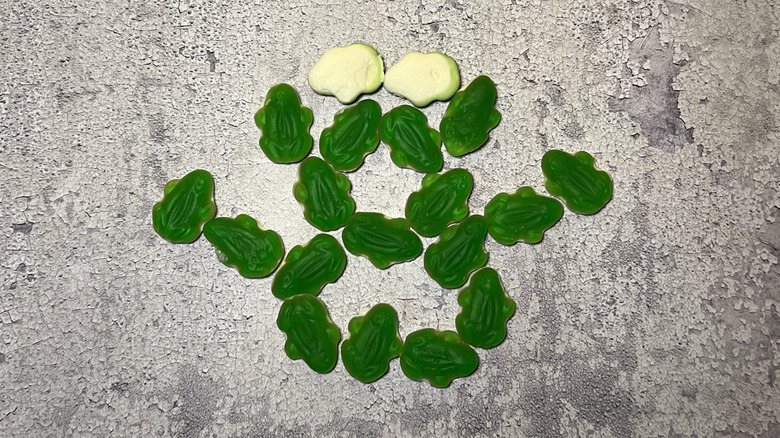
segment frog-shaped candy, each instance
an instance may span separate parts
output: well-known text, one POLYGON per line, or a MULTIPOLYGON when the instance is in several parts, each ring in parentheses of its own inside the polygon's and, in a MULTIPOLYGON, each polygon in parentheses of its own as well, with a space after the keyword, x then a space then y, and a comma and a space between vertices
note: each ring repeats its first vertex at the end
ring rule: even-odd
POLYGON ((450 331, 440 331, 429 328, 410 333, 406 339, 400 357, 400 362, 402 370, 406 376, 413 380, 427 380, 433 387, 442 388, 449 386, 453 379, 467 376, 475 371, 479 363, 479 358, 475 351, 461 340, 457 333, 450 331))
POLYGON ((428 125, 426 116, 419 110, 408 105, 402 105, 391 110, 382 117, 380 128, 380 135, 383 142, 387 144, 390 149, 390 155, 393 162, 400 167, 410 168, 420 172, 429 173, 440 171, 443 165, 443 154, 441 148, 441 137, 439 133, 428 125))
POLYGON ((457 331, 465 342, 474 346, 486 349, 500 344, 506 338, 506 326, 507 322, 515 312, 515 303, 505 292, 497 272, 490 268, 484 268, 474 274, 468 286, 459 293, 458 300, 461 309, 456 318, 457 331))
POLYGON ((258 110, 254 117, 255 124, 263 132, 259 142, 261 148, 271 161, 278 163, 291 163, 300 161, 310 153, 314 141, 308 130, 313 122, 313 114, 309 108, 302 106, 297 92, 288 84, 278 84, 270 89, 265 99, 263 107, 258 110))
POLYGON ((422 243, 420 239, 410 228, 408 221, 402 218, 388 218, 380 213, 358 212, 351 217, 343 231, 342 236, 346 249, 353 254, 367 257, 377 268, 384 269, 393 264, 416 259, 422 252, 422 243))
POLYGON ((520 241, 531 244, 541 242, 545 231, 557 223, 563 215, 563 207, 560 202, 552 198, 539 195, 531 187, 523 186, 513 194, 499 193, 485 206, 485 216, 488 223, 488 231, 495 240, 505 245, 512 245, 520 241))
POLYGON ((388 304, 380 303, 371 308, 365 315, 353 318, 349 323, 350 337, 343 342, 341 348, 342 360, 347 371, 354 377, 364 383, 371 383, 386 374, 389 368, 389 361, 400 354, 403 344, 398 329, 399 324, 397 312, 388 304))
POLYGON ((430 245, 424 255, 424 266, 429 275, 442 287, 450 289, 460 287, 465 283, 472 272, 481 267, 487 262, 488 256, 484 248, 484 244, 487 233, 487 222, 483 216, 475 215, 469 217, 460 223, 449 227, 441 235, 438 241, 430 245))
POLYGON ((214 182, 210 173, 199 169, 189 173, 182 178, 169 181, 165 186, 163 199, 154 205, 152 212, 153 228, 163 238, 173 243, 190 243, 196 240, 201 234, 204 224, 216 215, 216 205, 214 201, 214 182))
POLYGON ((411 194, 406 202, 405 214, 413 229, 423 236, 432 237, 441 234, 449 224, 460 221, 468 215, 468 199, 473 187, 473 178, 469 172, 463 169, 453 169, 441 174, 427 174, 422 181, 422 188, 418 191, 411 194))
POLYGON ((236 268, 240 275, 249 278, 259 278, 268 276, 276 269, 284 254, 284 249, 281 237, 274 231, 261 228, 255 219, 247 215, 238 215, 235 219, 224 217, 212 219, 204 225, 203 235, 214 245, 219 260, 225 265, 236 268))
POLYGON ((345 175, 336 172, 324 161, 317 157, 309 157, 300 164, 298 175, 298 181, 294 184, 293 193, 297 201, 303 206, 304 216, 310 224, 323 231, 331 231, 343 227, 355 211, 355 201, 349 194, 351 186, 349 181, 345 175))
POLYGON ((587 152, 581 151, 571 154, 558 150, 550 150, 543 155, 542 162, 542 169, 545 176, 545 186, 548 192, 561 199, 571 211, 582 214, 592 214, 597 212, 605 206, 612 197, 613 183, 608 173, 597 169, 595 166, 593 157, 587 152))
POLYGON ((333 124, 322 131, 319 142, 320 154, 335 169, 341 171, 352 171, 358 168, 363 162, 366 155, 375 151, 380 141, 379 132, 379 126, 381 118, 381 108, 375 100, 366 99, 353 106, 340 111, 335 115, 333 124))
POLYGON ((440 123, 441 136, 446 149, 452 156, 462 156, 479 148, 487 141, 489 132, 498 125, 502 115, 494 106, 496 101, 497 93, 495 85, 488 76, 478 76, 465 89, 456 93, 448 106, 440 123))
POLYGON ((293 297, 285 301, 281 306, 277 320, 277 325, 287 336, 285 351, 288 357, 294 360, 301 359, 313 370, 319 373, 327 373, 335 367, 338 357, 338 344, 341 338, 340 331, 330 318, 326 308, 320 300, 312 295, 302 294, 293 297))
POLYGON ((346 253, 337 240, 328 234, 318 234, 304 246, 299 245, 292 248, 274 277, 271 288, 272 292, 277 298, 285 299, 298 294, 306 294, 317 295, 327 283, 334 283, 343 273, 346 266, 346 253))

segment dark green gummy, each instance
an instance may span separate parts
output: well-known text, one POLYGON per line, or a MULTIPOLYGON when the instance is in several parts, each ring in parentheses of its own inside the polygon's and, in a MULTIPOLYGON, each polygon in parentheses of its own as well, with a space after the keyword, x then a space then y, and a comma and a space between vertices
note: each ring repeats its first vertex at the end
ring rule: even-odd
POLYGON ((344 109, 336 114, 332 125, 322 131, 319 142, 321 155, 334 169, 342 171, 353 171, 362 165, 365 156, 375 151, 380 141, 379 132, 379 126, 381 118, 381 109, 378 103, 373 100, 366 99, 351 107, 344 109))
POLYGON ((365 384, 375 381, 388 372, 390 360, 398 356, 401 352, 403 343, 398 330, 398 316, 395 310, 388 304, 380 303, 371 308, 365 315, 353 318, 349 323, 349 328, 350 337, 343 342, 341 346, 342 361, 348 373, 365 384))
POLYGON ((340 330, 331 320, 324 304, 317 298, 311 295, 304 294, 295 296, 285 301, 281 306, 277 320, 277 325, 287 336, 285 347, 285 352, 289 358, 294 360, 301 359, 313 370, 319 373, 327 373, 335 367, 338 357, 338 344, 341 338, 340 330))
POLYGON ((309 157, 302 162, 299 168, 298 179, 293 188, 294 197, 302 205, 305 219, 315 227, 323 231, 331 231, 343 227, 355 211, 355 202, 349 194, 351 186, 349 181, 345 175, 336 172, 322 159, 315 157, 309 157))
POLYGON ((607 204, 612 197, 613 183, 608 173, 600 170, 596 169, 593 157, 586 152, 582 151, 571 154, 558 150, 550 150, 543 155, 542 162, 542 169, 545 176, 545 186, 548 192, 561 199, 571 211, 582 214, 592 214, 597 212, 607 204))
POLYGON ((337 240, 328 234, 319 234, 304 246, 295 246, 289 252, 284 262, 276 273, 272 283, 272 292, 277 298, 285 299, 298 294, 306 294, 317 295, 326 284, 335 282, 344 272, 346 265, 346 254, 337 240))
POLYGON ((400 167, 410 168, 421 172, 430 173, 440 171, 443 165, 443 154, 441 148, 441 137, 439 133, 428 125, 426 116, 419 110, 406 104, 393 109, 382 117, 380 128, 380 135, 383 142, 387 144, 391 151, 390 155, 393 162, 400 167))
POLYGON ((265 99, 263 107, 258 110, 254 117, 255 125, 263 132, 259 142, 261 148, 271 161, 278 163, 287 163, 298 162, 308 155, 312 148, 313 138, 308 131, 313 121, 313 114, 309 108, 302 106, 297 92, 288 84, 278 84, 270 89, 265 99))
POLYGON ((367 257, 372 264, 381 269, 386 268, 393 264, 416 259, 422 252, 422 243, 420 239, 410 228, 408 221, 402 218, 389 218, 379 213, 358 212, 351 217, 343 231, 342 236, 346 249, 353 254, 367 257))
POLYGON ((455 378, 468 376, 474 372, 479 364, 479 358, 475 351, 461 340, 457 333, 450 331, 440 331, 428 328, 411 333, 407 337, 400 356, 400 362, 402 370, 407 377, 415 381, 426 380, 434 387, 441 388, 447 387, 455 378))
POLYGON ((515 303, 505 292, 497 272, 490 268, 484 268, 474 274, 468 286, 459 293, 458 300, 461 309, 456 318, 456 328, 463 341, 474 346, 486 349, 499 345, 506 338, 506 326, 507 322, 515 312, 515 303))
POLYGON ((187 174, 183 178, 169 181, 165 186, 163 199, 154 205, 152 213, 153 225, 154 230, 163 238, 173 243, 190 243, 196 240, 201 234, 204 224, 216 215, 216 205, 214 201, 214 182, 210 173, 204 170, 196 170, 187 174))
POLYGON ((497 241, 505 245, 512 245, 520 241, 531 244, 539 243, 543 238, 545 231, 557 223, 563 215, 563 207, 560 202, 552 198, 539 195, 530 187, 520 187, 514 194, 499 193, 485 206, 485 216, 487 220, 489 233, 497 241))
POLYGON ((224 217, 212 219, 204 225, 203 233, 206 238, 215 248, 218 259, 227 266, 236 268, 240 275, 249 278, 259 278, 269 276, 279 264, 284 254, 284 249, 281 237, 274 231, 260 228, 256 220, 249 216, 241 214, 234 219, 224 217))
POLYGON ((411 194, 407 201, 405 209, 405 216, 409 221, 412 228, 422 236, 431 237, 441 234, 448 225, 461 220, 468 215, 468 199, 473 187, 473 178, 469 172, 463 169, 454 169, 442 174, 427 174, 422 181, 422 186, 420 190, 411 194))
POLYGON ((447 108, 440 124, 441 136, 446 149, 452 156, 462 156, 479 148, 487 141, 489 132, 498 125, 502 115, 494 107, 497 95, 496 87, 491 79, 486 76, 478 76, 465 89, 456 93, 447 108))
POLYGON ((488 256, 484 248, 484 244, 487 233, 487 223, 484 217, 477 215, 469 217, 460 223, 449 227, 441 235, 438 241, 430 245, 425 253, 424 260, 425 271, 442 287, 451 289, 459 287, 465 284, 470 274, 487 263, 488 256))

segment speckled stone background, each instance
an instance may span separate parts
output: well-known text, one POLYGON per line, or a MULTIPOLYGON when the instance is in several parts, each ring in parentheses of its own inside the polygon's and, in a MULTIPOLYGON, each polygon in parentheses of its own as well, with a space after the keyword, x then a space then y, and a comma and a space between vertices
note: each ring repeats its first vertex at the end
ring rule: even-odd
MULTIPOLYGON (((2 279, 0 302, 0 435, 11 437, 76 436, 180 437, 569 436, 780 437, 779 320, 780 177, 778 135, 780 56, 778 7, 773 0, 588 0, 256 2, 142 1, 76 2, 5 1, 0 7, 0 208, 2 279), (614 199, 599 215, 581 216, 568 212, 539 245, 504 247, 489 239, 490 266, 496 268, 518 306, 505 344, 479 354, 482 363, 474 375, 441 390, 404 378, 395 359, 387 376, 367 386, 351 378, 340 363, 331 374, 319 375, 283 354, 284 335, 274 325, 280 302, 270 294, 270 280, 246 280, 219 263, 204 238, 191 245, 170 245, 153 233, 150 213, 166 182, 199 167, 213 172, 220 215, 250 214, 282 235, 288 249, 315 236, 290 192, 297 167, 272 164, 260 150, 252 116, 273 84, 289 82, 315 114, 315 139, 341 106, 334 98, 316 95, 307 87, 307 71, 326 49, 358 40, 375 46, 390 66, 408 51, 442 51, 457 59, 465 82, 483 73, 496 81, 503 120, 484 149, 460 159, 446 157, 445 166, 471 169, 476 186, 469 205, 478 214, 493 195, 525 185, 544 191, 540 160, 546 149, 588 150, 615 181, 614 199)), ((399 310, 402 336, 421 328, 454 329, 458 291, 443 290, 425 275, 420 259, 379 272, 367 260, 350 255, 345 276, 320 294, 343 333, 350 318, 383 300, 399 310)), ((420 186, 421 174, 396 168, 383 145, 350 177, 359 209, 401 216, 405 197, 420 186)), ((386 111, 405 102, 381 89, 374 96, 386 111)), ((437 127, 446 105, 438 102, 424 111, 437 127)))

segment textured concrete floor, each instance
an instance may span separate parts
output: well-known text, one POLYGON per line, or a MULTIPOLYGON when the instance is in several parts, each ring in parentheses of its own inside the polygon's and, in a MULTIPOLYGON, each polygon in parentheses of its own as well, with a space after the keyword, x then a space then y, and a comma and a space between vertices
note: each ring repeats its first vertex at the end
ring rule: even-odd
MULTIPOLYGON (((64 436, 175 436, 179 437, 268 436, 684 436, 780 437, 779 322, 780 177, 778 135, 780 52, 778 8, 772 0, 568 0, 316 2, 72 2, 4 2, 0 7, 0 42, 4 67, 0 73, 0 250, 3 270, 0 300, 0 435, 12 437, 64 436), (340 365, 323 377, 283 354, 284 335, 274 325, 280 302, 270 294, 270 280, 245 280, 218 262, 208 242, 172 246, 153 233, 150 213, 166 182, 199 167, 213 172, 220 215, 250 214, 283 236, 287 249, 316 235, 290 193, 297 167, 271 164, 256 145, 259 135, 251 119, 272 84, 290 82, 315 114, 315 139, 341 106, 334 98, 316 95, 306 86, 307 71, 326 49, 356 41, 373 44, 391 66, 407 51, 444 51, 456 59, 466 80, 485 73, 496 81, 503 120, 484 149, 461 159, 447 158, 445 166, 470 168, 477 184, 469 205, 478 214, 494 194, 527 185, 544 190, 539 160, 547 149, 588 150, 615 180, 615 199, 599 214, 585 218, 568 212, 540 245, 504 247, 489 239, 490 266, 497 269, 518 307, 504 345, 478 354, 482 362, 476 373, 443 390, 404 378, 396 359, 386 377, 368 386, 353 380, 340 365)), ((402 336, 423 327, 454 329, 457 292, 442 290, 424 274, 421 259, 380 271, 351 254, 344 277, 320 295, 344 334, 350 318, 383 300, 399 310, 402 336)), ((421 174, 394 167, 384 145, 351 178, 359 209, 401 216, 405 197, 419 186, 421 174)), ((385 111, 404 102, 382 90, 375 95, 385 111)), ((446 105, 437 103, 424 110, 436 127, 446 105)))

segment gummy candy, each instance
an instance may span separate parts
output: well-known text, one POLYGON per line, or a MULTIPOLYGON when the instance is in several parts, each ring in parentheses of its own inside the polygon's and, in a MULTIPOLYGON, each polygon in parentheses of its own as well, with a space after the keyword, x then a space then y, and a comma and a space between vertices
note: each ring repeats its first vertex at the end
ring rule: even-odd
POLYGON ((225 265, 236 268, 240 275, 249 278, 256 278, 265 277, 271 274, 279 264, 284 254, 284 249, 281 237, 274 231, 261 228, 255 219, 247 215, 238 215, 235 219, 224 217, 212 219, 204 225, 203 233, 206 238, 215 248, 218 259, 225 265))
POLYGON ((343 342, 341 348, 342 360, 347 371, 354 377, 364 383, 371 383, 386 374, 389 368, 389 361, 400 354, 403 342, 398 331, 398 316, 395 310, 388 304, 380 303, 371 308, 364 316, 354 317, 349 323, 350 337, 343 342))
POLYGON ((313 156, 305 159, 300 165, 298 173, 298 179, 293 188, 294 197, 302 205, 305 217, 310 224, 323 231, 330 231, 343 227, 355 211, 355 202, 349 194, 351 186, 349 181, 345 175, 336 172, 322 159, 313 156))
POLYGON ((545 176, 545 186, 548 192, 561 199, 571 211, 582 214, 593 214, 602 209, 612 197, 613 183, 608 173, 597 169, 592 156, 586 152, 582 151, 571 154, 558 150, 550 150, 543 155, 542 162, 542 169, 545 176))
POLYGON ((310 152, 313 144, 313 138, 308 131, 313 121, 313 114, 309 108, 302 106, 297 92, 288 84, 278 84, 270 89, 265 99, 263 107, 258 110, 254 117, 255 124, 263 132, 259 142, 261 148, 271 161, 278 163, 291 163, 300 161, 310 152))
POLYGON ((448 106, 440 123, 441 136, 446 149, 452 156, 462 156, 479 148, 487 141, 489 132, 498 125, 502 115, 494 107, 497 95, 496 88, 492 80, 486 76, 478 76, 465 89, 456 93, 448 106))
POLYGON ((335 115, 333 125, 323 130, 319 140, 319 148, 323 158, 337 170, 344 171, 352 171, 358 168, 363 162, 366 155, 375 151, 379 143, 379 126, 381 118, 381 109, 378 103, 370 99, 366 99, 351 107, 344 109, 335 115))
POLYGON ((390 92, 408 99, 417 107, 425 107, 435 100, 445 101, 451 98, 460 85, 460 74, 456 63, 452 58, 439 52, 433 52, 425 54, 417 52, 410 52, 388 70, 385 77, 385 88, 390 92))
POLYGON ((428 125, 426 116, 419 110, 407 105, 402 105, 385 114, 382 118, 380 126, 380 136, 382 141, 387 144, 391 151, 390 155, 393 162, 400 167, 404 167, 427 173, 440 171, 443 165, 443 154, 441 148, 441 137, 439 133, 428 125))
POLYGON ((380 87, 384 78, 384 65, 382 59, 373 47, 359 43, 354 43, 349 46, 332 48, 323 55, 310 71, 308 79, 310 85, 314 91, 320 94, 333 95, 343 104, 348 104, 354 101, 360 94, 373 92, 380 87))
POLYGON ((272 292, 277 298, 285 299, 298 294, 306 294, 317 295, 327 283, 333 283, 342 275, 346 266, 346 254, 337 240, 328 234, 319 234, 312 239, 304 246, 295 246, 289 252, 285 260, 277 272, 272 283, 272 292))
POLYGON ((216 215, 216 205, 214 201, 214 182, 210 173, 204 170, 194 170, 183 177, 183 178, 169 181, 165 186, 163 199, 154 205, 152 213, 153 225, 154 230, 163 238, 173 243, 189 243, 195 241, 201 234, 204 224, 216 215))
POLYGON ((446 229, 437 241, 429 246, 425 253, 424 260, 425 271, 442 287, 451 289, 462 286, 467 280, 471 272, 483 266, 487 262, 488 256, 484 248, 484 244, 487 233, 487 223, 484 217, 477 215, 469 217, 462 222, 446 229))
POLYGON ((468 215, 468 199, 473 187, 473 178, 469 172, 463 169, 454 169, 442 174, 427 174, 422 181, 422 188, 418 191, 411 194, 406 202, 405 215, 409 221, 412 228, 422 236, 431 237, 441 234, 448 225, 461 220, 468 215))
POLYGON ((342 236, 346 249, 353 254, 367 257, 372 264, 381 269, 386 268, 393 264, 416 259, 422 252, 422 243, 420 239, 410 228, 408 221, 402 218, 389 218, 379 213, 358 212, 351 217, 343 231, 342 236))
POLYGON ((400 357, 400 362, 402 370, 406 376, 413 380, 426 380, 434 387, 443 388, 449 386, 453 379, 470 375, 475 371, 479 363, 479 358, 475 351, 461 340, 457 333, 450 331, 443 331, 427 328, 412 333, 407 336, 400 357))
POLYGON ((304 294, 294 296, 282 303, 277 320, 277 326, 288 336, 285 345, 285 351, 290 360, 302 359, 313 370, 319 373, 327 373, 335 367, 338 356, 338 344, 341 338, 340 331, 330 318, 324 304, 317 298, 311 295, 304 294))
POLYGON ((459 293, 458 300, 461 309, 456 318, 456 328, 463 341, 476 347, 487 349, 500 344, 506 338, 506 326, 507 322, 515 312, 515 303, 505 292, 496 271, 490 268, 484 268, 474 274, 468 286, 459 293))
POLYGON ((488 223, 488 231, 495 240, 505 245, 512 245, 520 241, 531 244, 539 243, 544 236, 544 232, 560 220, 563 214, 563 205, 553 198, 538 195, 531 187, 523 186, 513 194, 499 193, 485 206, 485 216, 488 223))

